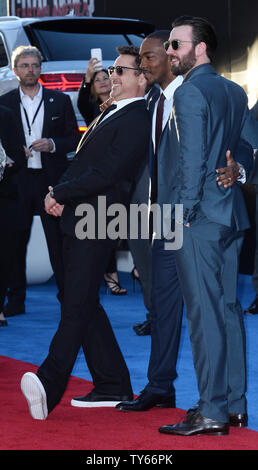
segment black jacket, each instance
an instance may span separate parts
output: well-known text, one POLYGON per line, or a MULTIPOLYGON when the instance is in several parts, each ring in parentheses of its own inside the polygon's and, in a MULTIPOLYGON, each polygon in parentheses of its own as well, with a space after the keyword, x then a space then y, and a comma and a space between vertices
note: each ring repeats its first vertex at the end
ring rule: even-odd
POLYGON ((137 100, 127 105, 100 123, 86 138, 83 144, 79 149, 74 160, 64 175, 60 184, 54 187, 54 194, 57 201, 65 206, 61 220, 63 231, 74 236, 74 227, 79 218, 75 216, 75 210, 78 204, 86 202, 93 206, 97 217, 98 211, 98 195, 106 196, 107 207, 114 203, 121 203, 128 206, 136 181, 147 161, 151 123, 145 100, 137 100))
MULTIPOLYGON (((56 153, 41 153, 42 165, 46 181, 46 185, 55 185, 68 167, 68 162, 66 154, 70 152, 75 151, 80 138, 75 115, 71 102, 70 97, 64 93, 52 90, 43 89, 44 103, 44 120, 43 124, 42 137, 54 139, 56 147, 56 153)), ((23 142, 25 145, 25 140, 20 109, 20 98, 19 89, 15 89, 0 97, 0 104, 10 108, 15 114, 19 132, 22 136, 23 142)), ((47 186, 46 191, 47 194, 47 186)))
POLYGON ((10 157, 14 162, 11 168, 6 165, 3 178, 0 182, 0 211, 1 231, 10 232, 25 228, 25 216, 24 209, 18 183, 21 177, 23 167, 25 166, 25 160, 22 139, 17 128, 14 114, 7 108, 3 106, 0 106, 0 139, 3 147, 8 157, 10 157))

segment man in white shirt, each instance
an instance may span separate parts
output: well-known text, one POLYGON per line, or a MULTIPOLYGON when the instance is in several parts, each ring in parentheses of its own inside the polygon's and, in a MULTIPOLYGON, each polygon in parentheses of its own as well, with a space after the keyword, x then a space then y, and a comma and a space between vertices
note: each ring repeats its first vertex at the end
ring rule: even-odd
POLYGON ((47 214, 44 209, 44 198, 49 186, 55 185, 68 167, 68 160, 66 154, 75 150, 80 138, 75 116, 69 96, 57 91, 44 89, 39 82, 41 71, 41 54, 37 48, 29 46, 20 46, 12 53, 12 61, 13 69, 19 81, 19 87, 0 97, 0 103, 10 108, 15 112, 18 128, 21 134, 25 151, 26 165, 20 178, 21 192, 25 208, 27 228, 20 239, 20 246, 16 256, 17 263, 8 295, 8 304, 4 307, 6 317, 25 312, 24 304, 26 291, 26 249, 29 238, 34 215, 40 215, 42 224, 45 234, 51 263, 57 283, 59 301, 63 295, 63 278, 62 239, 58 221, 53 217, 47 214))

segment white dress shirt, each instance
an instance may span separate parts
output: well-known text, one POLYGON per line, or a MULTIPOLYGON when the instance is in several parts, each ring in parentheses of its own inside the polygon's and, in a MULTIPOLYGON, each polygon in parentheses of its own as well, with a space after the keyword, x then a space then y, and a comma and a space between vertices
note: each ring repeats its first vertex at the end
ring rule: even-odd
MULTIPOLYGON (((163 93, 165 97, 164 106, 163 117, 162 126, 162 130, 163 130, 167 122, 171 112, 173 103, 173 98, 175 90, 181 85, 183 81, 183 76, 179 76, 176 78, 167 86, 165 90, 161 89, 161 93, 163 93)), ((156 120, 158 101, 160 100, 157 100, 155 104, 153 115, 152 126, 152 134, 153 146, 155 152, 155 138, 156 120)))
POLYGON ((121 109, 125 106, 135 101, 142 100, 145 98, 143 97, 135 97, 133 98, 125 99, 117 101, 113 101, 112 104, 114 104, 117 106, 116 109, 114 109, 103 118, 103 122, 106 118, 108 118, 113 114, 117 112, 117 111, 121 109))
MULTIPOLYGON (((26 144, 27 148, 36 140, 42 138, 42 134, 44 115, 44 103, 43 101, 38 112, 35 120, 33 124, 32 123, 34 116, 41 101, 43 94, 42 86, 40 84, 39 93, 32 98, 28 95, 24 94, 20 86, 20 91, 21 105, 20 103, 22 121, 24 132, 26 144), (31 135, 29 135, 29 130, 25 114, 24 109, 26 110, 28 118, 31 128, 31 135)), ((32 150, 33 157, 28 158, 27 163, 28 168, 38 169, 42 169, 41 154, 40 152, 36 152, 32 150)))

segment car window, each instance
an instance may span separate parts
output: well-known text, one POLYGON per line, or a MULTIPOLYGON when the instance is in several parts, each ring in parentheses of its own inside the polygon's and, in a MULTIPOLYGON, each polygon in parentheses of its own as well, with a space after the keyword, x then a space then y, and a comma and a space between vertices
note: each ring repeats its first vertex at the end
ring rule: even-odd
POLYGON ((0 67, 4 67, 8 65, 8 57, 6 51, 4 42, 2 34, 0 32, 0 67))
POLYGON ((91 56, 90 48, 101 48, 103 60, 113 60, 117 57, 117 53, 116 49, 118 46, 132 44, 139 46, 143 40, 142 36, 134 34, 127 35, 121 34, 98 34, 50 31, 40 30, 34 31, 38 45, 42 52, 44 57, 48 60, 54 61, 65 60, 88 60, 91 56))

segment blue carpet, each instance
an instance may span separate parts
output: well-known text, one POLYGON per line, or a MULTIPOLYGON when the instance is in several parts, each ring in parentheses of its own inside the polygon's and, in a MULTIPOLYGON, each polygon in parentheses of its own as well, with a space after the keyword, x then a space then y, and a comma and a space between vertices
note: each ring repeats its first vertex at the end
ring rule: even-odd
MULTIPOLYGON (((0 355, 8 357, 38 365, 44 360, 47 354, 49 345, 58 324, 60 316, 59 304, 56 298, 56 288, 54 280, 50 280, 47 284, 29 286, 27 290, 26 314, 8 318, 8 327, 0 329, 0 355)), ((145 310, 140 289, 137 285, 137 292, 133 292, 132 281, 129 274, 120 272, 119 276, 122 286, 127 288, 128 295, 120 297, 105 294, 104 287, 101 291, 101 302, 109 317, 130 371, 134 393, 139 394, 146 384, 146 376, 150 347, 150 336, 141 337, 137 336, 131 326, 146 320, 145 310)), ((178 362, 178 377, 175 383, 177 394, 177 408, 187 409, 197 401, 198 394, 185 315, 184 314, 178 362)), ((247 393, 249 422, 249 428, 258 431, 258 409, 257 405, 258 371, 257 359, 258 355, 258 316, 244 315, 247 339, 247 353, 248 389, 247 393)), ((250 276, 240 275, 239 280, 238 294, 243 308, 247 307, 253 299, 254 295, 250 276)), ((79 352, 73 371, 73 375, 84 379, 91 380, 82 351, 79 352)))

